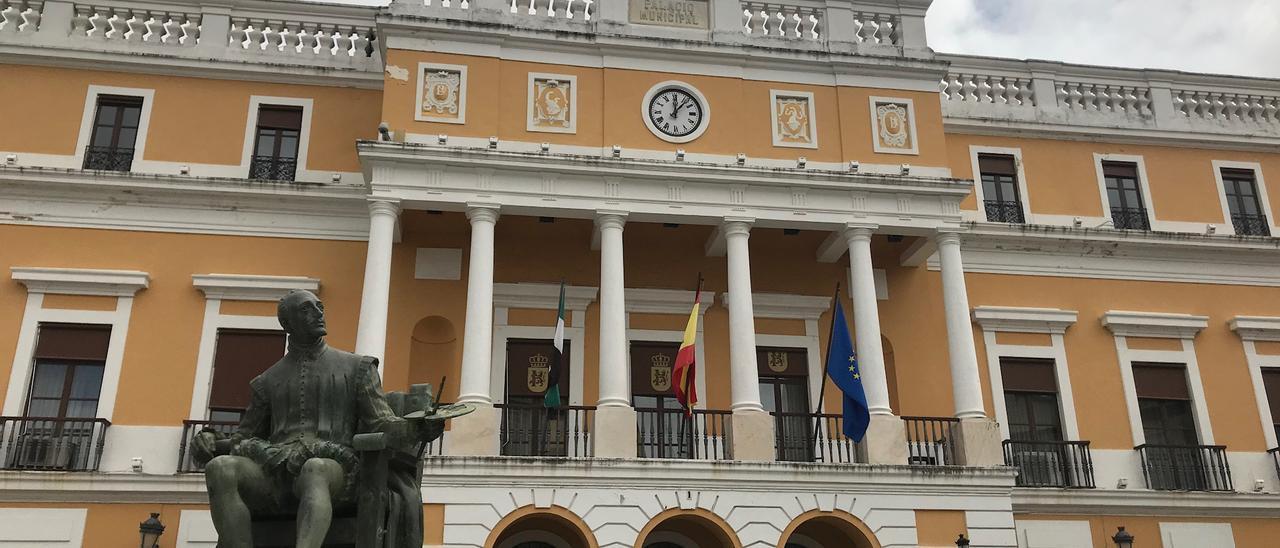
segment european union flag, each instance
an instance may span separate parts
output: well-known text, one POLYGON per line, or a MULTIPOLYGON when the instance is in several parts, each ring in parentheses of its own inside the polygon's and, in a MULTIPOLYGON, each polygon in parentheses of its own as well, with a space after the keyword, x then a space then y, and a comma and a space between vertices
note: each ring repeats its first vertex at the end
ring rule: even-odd
POLYGON ((843 429, 845 436, 859 443, 864 436, 869 423, 869 412, 861 379, 861 374, 853 347, 851 338, 838 296, 836 297, 833 315, 833 323, 826 366, 827 374, 843 394, 843 429))

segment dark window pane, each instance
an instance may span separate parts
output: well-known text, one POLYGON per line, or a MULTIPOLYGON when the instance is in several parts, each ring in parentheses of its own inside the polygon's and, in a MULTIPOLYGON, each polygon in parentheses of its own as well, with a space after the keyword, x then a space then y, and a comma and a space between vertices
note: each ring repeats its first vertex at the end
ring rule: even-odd
POLYGON ((255 154, 261 156, 273 156, 275 145, 275 132, 272 130, 264 130, 260 129, 258 133, 258 140, 255 154))
POLYGON ((96 401, 99 397, 104 368, 104 365, 82 365, 75 368, 70 393, 70 398, 83 399, 91 399, 96 401))
POLYGON ((280 150, 278 156, 284 158, 296 158, 297 154, 298 138, 296 134, 291 134, 291 132, 284 132, 281 138, 280 150))
POLYGON ((32 398, 60 398, 65 386, 66 365, 53 363, 37 363, 31 393, 32 398))
POLYGON ((774 395, 774 387, 772 383, 762 381, 759 386, 762 405, 765 411, 772 413, 778 411, 777 403, 776 403, 774 395))
POLYGON ((135 148, 137 133, 137 129, 133 128, 123 128, 119 130, 116 146, 121 149, 130 149, 135 148))
POLYGON ((983 187, 983 193, 987 200, 995 200, 998 193, 995 178, 994 176, 983 174, 981 180, 983 187))
POLYGON ((67 410, 65 416, 71 418, 90 418, 95 417, 98 404, 98 399, 90 400, 70 400, 67 404, 67 410))
POLYGON ((139 126, 141 108, 138 107, 126 107, 123 111, 122 123, 123 127, 138 128, 139 126))
POLYGON ((60 409, 60 400, 54 399, 32 399, 29 403, 27 415, 33 417, 57 417, 60 409))

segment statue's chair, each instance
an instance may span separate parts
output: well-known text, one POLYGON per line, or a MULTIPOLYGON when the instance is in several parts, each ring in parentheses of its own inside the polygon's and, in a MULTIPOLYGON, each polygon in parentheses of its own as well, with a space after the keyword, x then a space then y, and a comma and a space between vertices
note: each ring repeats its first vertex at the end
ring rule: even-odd
MULTIPOLYGON (((360 457, 355 504, 335 507, 324 548, 419 548, 422 544, 422 504, 421 495, 422 455, 431 440, 421 440, 409 448, 388 447, 383 433, 370 433, 356 435, 353 444, 360 457)), ((296 541, 296 524, 294 515, 254 516, 253 533, 255 548, 294 548, 296 541)), ((391 392, 386 394, 389 405, 399 417, 415 411, 432 409, 435 405, 431 384, 419 384, 411 387, 409 392, 391 392)))

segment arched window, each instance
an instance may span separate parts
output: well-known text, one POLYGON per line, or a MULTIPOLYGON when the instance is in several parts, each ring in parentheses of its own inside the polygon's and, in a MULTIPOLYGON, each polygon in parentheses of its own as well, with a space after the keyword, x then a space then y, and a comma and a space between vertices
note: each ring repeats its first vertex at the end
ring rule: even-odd
POLYGON ((672 542, 654 542, 654 543, 645 544, 645 548, 687 548, 672 542))
POLYGON ((527 542, 523 542, 514 546, 513 548, 556 548, 553 545, 545 542, 537 541, 531 541, 527 542))

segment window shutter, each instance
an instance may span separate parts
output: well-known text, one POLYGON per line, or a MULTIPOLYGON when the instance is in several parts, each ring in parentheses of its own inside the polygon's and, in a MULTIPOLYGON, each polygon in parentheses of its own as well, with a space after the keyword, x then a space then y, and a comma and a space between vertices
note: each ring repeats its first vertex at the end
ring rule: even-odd
POLYGON ((218 331, 215 350, 213 379, 209 403, 210 409, 245 409, 250 400, 249 382, 279 360, 285 352, 285 336, 283 332, 273 331, 223 329, 218 331))
POLYGON ((1269 404, 1273 423, 1280 424, 1280 368, 1267 368, 1262 370, 1264 388, 1269 404))
POLYGON ((1141 364, 1135 363, 1132 367, 1137 396, 1141 398, 1190 400, 1184 365, 1180 364, 1141 364))
POLYGON ((1106 177, 1128 178, 1137 179, 1137 169, 1136 164, 1132 163, 1116 162, 1103 162, 1102 165, 1105 178, 1106 177))
POLYGON ((1056 379, 1053 360, 1020 358, 1001 358, 1000 362, 1003 388, 1007 391, 1015 391, 1057 393, 1056 379))
POLYGON ((982 174, 991 174, 1012 176, 1016 176, 1016 164, 1013 156, 1005 155, 985 155, 979 155, 979 169, 982 174))
POLYGON ((1255 179, 1255 174, 1253 170, 1245 169, 1222 168, 1221 175, 1224 180, 1233 180, 1253 182, 1255 179))
POLYGON ((299 131, 301 126, 303 112, 301 107, 271 106, 261 106, 258 117, 258 127, 266 128, 292 130, 299 131))
POLYGON ((45 323, 40 325, 35 354, 35 359, 105 361, 110 339, 110 325, 90 325, 45 323))

